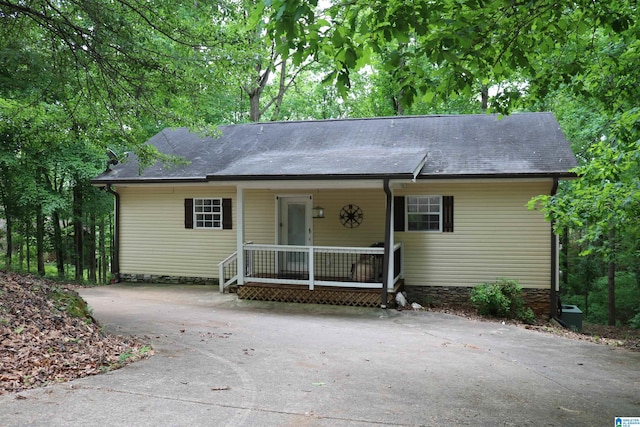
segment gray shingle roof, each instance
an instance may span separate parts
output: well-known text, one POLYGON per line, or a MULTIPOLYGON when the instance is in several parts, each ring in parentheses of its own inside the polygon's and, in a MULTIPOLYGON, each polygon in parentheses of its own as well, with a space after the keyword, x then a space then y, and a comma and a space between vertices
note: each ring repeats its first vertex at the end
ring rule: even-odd
POLYGON ((501 118, 490 115, 413 116, 361 119, 259 123, 221 126, 222 137, 203 137, 184 128, 164 130, 147 141, 164 153, 183 157, 191 162, 187 165, 170 167, 159 162, 139 173, 137 161, 133 158, 94 179, 93 183, 161 181, 187 181, 261 179, 303 179, 329 177, 412 177, 415 172, 424 178, 499 176, 570 176, 568 170, 576 166, 576 160, 554 116, 550 113, 520 113, 501 118))

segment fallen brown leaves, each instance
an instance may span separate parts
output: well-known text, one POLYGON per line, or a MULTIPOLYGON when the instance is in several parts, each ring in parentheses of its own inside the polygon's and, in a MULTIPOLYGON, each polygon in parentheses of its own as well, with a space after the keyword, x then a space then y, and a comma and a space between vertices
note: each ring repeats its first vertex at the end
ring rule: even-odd
POLYGON ((10 273, 0 272, 0 395, 92 375, 118 368, 133 361, 151 355, 151 349, 134 337, 107 335, 87 312, 85 303, 71 287, 38 278, 10 273))
POLYGON ((529 329, 534 329, 543 332, 550 333, 572 339, 587 341, 610 346, 623 348, 634 351, 640 351, 640 330, 632 329, 627 327, 599 325, 584 322, 583 327, 581 332, 575 332, 559 326, 553 322, 548 322, 542 325, 525 326, 529 329))
POLYGON ((600 325, 583 322, 583 327, 581 332, 576 332, 563 327, 558 323, 551 320, 544 316, 539 316, 535 324, 531 325, 514 320, 489 318, 478 315, 475 309, 465 306, 448 306, 446 307, 434 307, 428 308, 428 310, 450 314, 479 321, 492 322, 503 322, 539 332, 551 334, 571 339, 578 340, 587 341, 599 344, 623 348, 634 351, 640 351, 640 330, 619 326, 610 326, 600 325))

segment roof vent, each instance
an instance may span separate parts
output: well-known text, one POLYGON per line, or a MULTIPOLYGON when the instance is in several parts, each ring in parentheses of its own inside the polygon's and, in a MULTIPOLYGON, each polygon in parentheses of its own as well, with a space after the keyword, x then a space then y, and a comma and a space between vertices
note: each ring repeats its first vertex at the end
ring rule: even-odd
POLYGON ((118 158, 114 151, 110 149, 107 148, 107 152, 108 160, 106 166, 106 171, 111 171, 111 170, 110 166, 114 166, 118 164, 119 162, 118 158))

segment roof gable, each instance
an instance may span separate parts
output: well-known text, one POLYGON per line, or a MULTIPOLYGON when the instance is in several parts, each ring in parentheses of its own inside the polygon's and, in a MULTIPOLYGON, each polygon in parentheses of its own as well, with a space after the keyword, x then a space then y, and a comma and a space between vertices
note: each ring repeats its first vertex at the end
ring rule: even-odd
POLYGON ((506 175, 566 175, 576 164, 576 160, 554 116, 550 113, 522 113, 500 118, 494 115, 411 116, 362 119, 257 123, 221 126, 221 138, 203 137, 184 128, 163 130, 148 141, 162 152, 186 158, 190 164, 172 167, 159 162, 138 174, 138 162, 133 158, 96 178, 94 182, 205 180, 315 178, 326 176, 343 177, 421 177, 456 177, 506 175))

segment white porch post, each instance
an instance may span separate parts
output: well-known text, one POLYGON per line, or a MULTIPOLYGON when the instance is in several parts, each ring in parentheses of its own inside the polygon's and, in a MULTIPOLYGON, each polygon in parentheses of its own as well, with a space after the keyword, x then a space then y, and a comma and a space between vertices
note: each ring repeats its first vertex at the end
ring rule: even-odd
POLYGON ((393 290, 394 286, 395 266, 395 252, 394 248, 395 244, 395 231, 394 227, 395 221, 394 216, 395 208, 394 203, 393 188, 390 188, 391 206, 391 210, 388 216, 389 226, 391 231, 389 237, 390 254, 389 259, 389 264, 387 280, 387 290, 393 290))
POLYGON ((309 246, 308 255, 309 259, 308 263, 309 277, 309 290, 314 290, 314 285, 315 277, 314 270, 315 272, 314 259, 314 248, 313 246, 309 246))
POLYGON ((236 203, 237 207, 236 209, 237 215, 237 281, 238 285, 244 285, 245 273, 246 270, 244 252, 243 248, 245 239, 244 224, 244 188, 237 186, 237 201, 236 203))
POLYGON ((383 273, 381 301, 381 308, 386 309, 387 307, 388 293, 389 288, 392 287, 392 278, 390 283, 389 281, 393 276, 393 245, 390 244, 393 240, 393 224, 392 220, 393 216, 393 194, 389 184, 389 179, 386 177, 383 181, 383 187, 385 195, 385 240, 383 260, 383 273))

